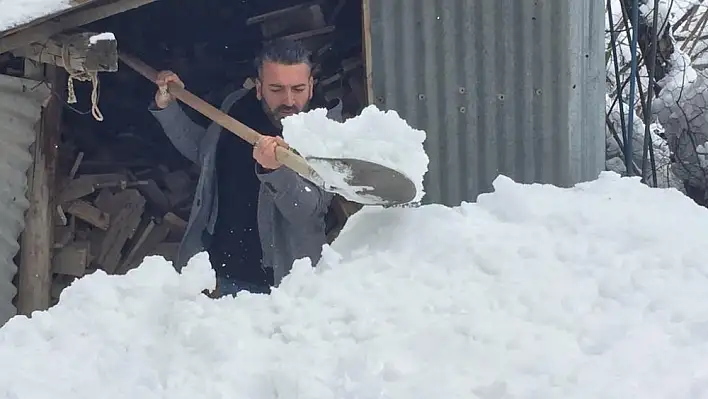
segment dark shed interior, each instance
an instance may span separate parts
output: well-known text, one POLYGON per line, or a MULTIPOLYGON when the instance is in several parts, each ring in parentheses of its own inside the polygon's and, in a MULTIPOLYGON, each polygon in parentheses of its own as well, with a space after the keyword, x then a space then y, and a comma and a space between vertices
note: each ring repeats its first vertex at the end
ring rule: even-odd
MULTIPOLYGON (((172 259, 189 217, 198 170, 173 147, 157 122, 147 110, 157 87, 121 62, 118 72, 99 74, 98 105, 104 120, 98 122, 91 114, 91 82, 73 81, 77 102, 64 107, 58 165, 56 174, 59 209, 54 238, 52 298, 56 301, 62 289, 76 278, 100 269, 110 274, 122 274, 137 266, 145 255, 159 254, 172 259)), ((138 57, 157 70, 169 69, 179 74, 189 90, 217 107, 228 94, 244 85, 250 88, 255 71, 251 62, 264 41, 286 36, 301 39, 313 52, 316 81, 313 107, 330 106, 341 99, 346 117, 356 115, 366 104, 363 58, 361 0, 278 1, 248 0, 206 0, 194 1, 162 0, 77 28, 84 31, 114 33, 118 43, 118 49, 138 57)), ((0 73, 23 75, 22 59, 9 59, 0 65, 0 73)), ((210 121, 184 105, 188 114, 198 123, 206 126, 210 121)))

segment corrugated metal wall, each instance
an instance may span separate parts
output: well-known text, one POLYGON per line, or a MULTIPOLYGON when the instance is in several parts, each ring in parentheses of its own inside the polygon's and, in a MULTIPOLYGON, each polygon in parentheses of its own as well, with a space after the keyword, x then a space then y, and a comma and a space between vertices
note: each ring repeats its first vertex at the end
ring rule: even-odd
POLYGON ((33 164, 29 149, 36 136, 34 127, 41 117, 41 106, 48 93, 46 86, 33 81, 0 75, 0 327, 17 312, 12 302, 17 290, 12 281, 17 271, 17 267, 13 260, 19 249, 18 239, 24 227, 24 214, 29 205, 26 195, 27 187, 27 170, 33 164))
POLYGON ((474 201, 479 193, 491 191, 491 182, 500 173, 522 182, 542 182, 565 186, 581 181, 594 179, 604 167, 604 2, 578 0, 364 0, 364 28, 370 32, 370 67, 373 102, 381 108, 395 110, 413 126, 427 131, 427 151, 431 160, 426 178, 426 201, 455 205, 463 201, 474 201))

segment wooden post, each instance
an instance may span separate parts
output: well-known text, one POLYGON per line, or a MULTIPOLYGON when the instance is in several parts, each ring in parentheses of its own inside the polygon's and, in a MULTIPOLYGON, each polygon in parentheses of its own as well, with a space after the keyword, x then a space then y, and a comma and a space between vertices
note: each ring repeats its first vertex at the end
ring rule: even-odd
POLYGON ((371 21, 371 0, 362 0, 362 33, 363 37, 362 41, 365 71, 366 93, 368 105, 375 104, 373 86, 373 73, 372 56, 371 21))
MULTIPOLYGON (((41 112, 41 121, 33 147, 33 163, 28 172, 28 193, 29 207, 25 217, 25 228, 22 236, 20 265, 19 269, 17 305, 18 313, 29 316, 34 311, 47 309, 50 304, 50 294, 52 275, 51 267, 53 243, 54 219, 54 203, 55 179, 62 110, 63 106, 60 99, 53 95, 41 112)), ((63 86, 66 82, 64 70, 47 65, 47 76, 54 93, 64 93, 63 86)))

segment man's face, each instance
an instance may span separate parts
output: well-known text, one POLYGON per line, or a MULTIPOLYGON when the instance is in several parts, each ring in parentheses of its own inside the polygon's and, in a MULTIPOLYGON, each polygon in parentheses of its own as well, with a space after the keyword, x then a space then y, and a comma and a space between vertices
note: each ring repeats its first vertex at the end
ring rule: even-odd
POLYGON ((285 65, 270 62, 266 62, 262 67, 260 78, 256 83, 257 97, 263 104, 265 109, 276 122, 285 117, 305 110, 312 96, 313 90, 313 79, 311 75, 310 67, 306 64, 285 65))

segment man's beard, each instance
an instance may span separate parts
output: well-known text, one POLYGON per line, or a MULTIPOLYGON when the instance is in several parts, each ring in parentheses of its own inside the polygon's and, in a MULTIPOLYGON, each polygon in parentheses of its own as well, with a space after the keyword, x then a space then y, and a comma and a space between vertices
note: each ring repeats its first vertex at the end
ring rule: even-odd
POLYGON ((273 110, 271 110, 265 100, 266 99, 261 99, 261 103, 263 110, 271 121, 273 123, 277 126, 282 127, 281 121, 285 116, 289 116, 307 110, 309 106, 309 101, 304 105, 303 109, 299 109, 295 106, 289 107, 291 106, 282 105, 273 110), (285 112, 290 114, 284 114, 285 112))

